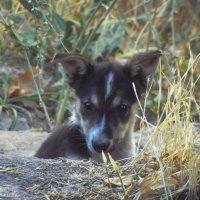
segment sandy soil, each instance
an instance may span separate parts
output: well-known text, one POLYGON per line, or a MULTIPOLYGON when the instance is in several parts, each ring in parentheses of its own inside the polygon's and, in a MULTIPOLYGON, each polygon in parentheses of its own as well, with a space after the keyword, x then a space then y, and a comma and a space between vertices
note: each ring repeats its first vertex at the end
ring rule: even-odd
POLYGON ((19 131, 2 131, 1 129, 0 134, 0 154, 16 155, 21 156, 33 156, 43 141, 48 137, 50 133, 44 132, 38 132, 33 130, 19 131))

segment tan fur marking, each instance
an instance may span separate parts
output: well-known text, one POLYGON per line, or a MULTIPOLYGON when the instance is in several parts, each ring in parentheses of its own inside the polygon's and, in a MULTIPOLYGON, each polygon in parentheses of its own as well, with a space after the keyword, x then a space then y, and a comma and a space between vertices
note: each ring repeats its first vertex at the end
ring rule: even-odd
POLYGON ((92 95, 91 97, 91 101, 94 106, 98 108, 98 99, 96 95, 92 95))
MULTIPOLYGON (((77 97, 75 105, 76 112, 79 117, 81 126, 83 128, 83 132, 86 134, 90 132, 88 131, 91 127, 92 125, 90 120, 87 120, 83 119, 82 115, 81 114, 81 102, 77 97)), ((97 106, 98 105, 98 101, 96 96, 94 94, 91 98, 92 104, 94 104, 94 106, 97 106)), ((73 119, 72 117, 71 122, 73 119)))
POLYGON ((116 96, 112 102, 112 103, 111 107, 115 108, 116 107, 120 104, 121 99, 118 95, 117 98, 116 96))
POLYGON ((125 134, 129 134, 133 132, 134 130, 134 126, 136 119, 135 115, 136 115, 138 109, 138 105, 136 102, 131 108, 131 113, 128 123, 125 124, 121 123, 117 126, 119 127, 112 127, 112 130, 114 134, 113 133, 113 138, 116 139, 123 139, 125 136, 125 134), (116 133, 118 134, 115 134, 116 133))

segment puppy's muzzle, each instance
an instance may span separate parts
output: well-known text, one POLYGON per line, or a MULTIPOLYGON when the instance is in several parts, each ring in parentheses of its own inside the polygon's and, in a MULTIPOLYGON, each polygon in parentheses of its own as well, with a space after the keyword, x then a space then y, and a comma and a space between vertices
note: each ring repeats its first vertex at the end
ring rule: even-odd
POLYGON ((95 151, 98 153, 103 152, 101 151, 107 152, 109 151, 111 144, 111 140, 106 138, 106 139, 97 140, 93 140, 92 143, 92 145, 95 151))

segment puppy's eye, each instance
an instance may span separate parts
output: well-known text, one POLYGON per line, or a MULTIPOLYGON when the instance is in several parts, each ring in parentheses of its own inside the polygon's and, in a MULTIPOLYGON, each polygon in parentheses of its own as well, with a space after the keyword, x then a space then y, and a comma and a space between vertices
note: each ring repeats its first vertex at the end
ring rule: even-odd
POLYGON ((91 104, 93 103, 87 102, 83 102, 83 106, 86 111, 93 111, 94 109, 93 105, 91 104))
POLYGON ((129 106, 127 104, 123 104, 123 103, 119 105, 119 111, 123 113, 125 113, 129 110, 129 106))

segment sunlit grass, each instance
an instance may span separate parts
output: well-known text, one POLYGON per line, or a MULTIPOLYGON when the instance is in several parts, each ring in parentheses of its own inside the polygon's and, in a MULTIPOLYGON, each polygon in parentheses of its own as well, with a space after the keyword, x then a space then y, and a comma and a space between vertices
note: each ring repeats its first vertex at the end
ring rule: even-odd
POLYGON ((168 80, 169 84, 166 102, 158 103, 158 107, 159 109, 162 103, 162 111, 159 118, 157 120, 157 126, 150 124, 144 116, 141 121, 142 127, 146 126, 150 128, 148 132, 150 136, 146 135, 141 136, 141 140, 145 140, 146 144, 134 161, 129 167, 134 169, 140 162, 145 160, 144 166, 140 170, 138 174, 139 176, 143 172, 147 173, 146 176, 142 178, 141 187, 136 196, 139 198, 149 197, 149 196, 167 199, 171 199, 174 195, 183 194, 189 199, 193 199, 197 198, 197 191, 199 190, 200 178, 200 125, 193 123, 192 111, 195 110, 200 114, 199 110, 200 106, 195 96, 194 92, 200 78, 200 74, 195 80, 194 77, 195 71, 199 63, 199 55, 194 58, 191 56, 186 71, 183 75, 180 71, 182 63, 181 59, 178 59, 175 67, 173 80, 168 80), (145 170, 147 165, 148 165, 152 162, 154 163, 153 168, 149 174, 145 170))

